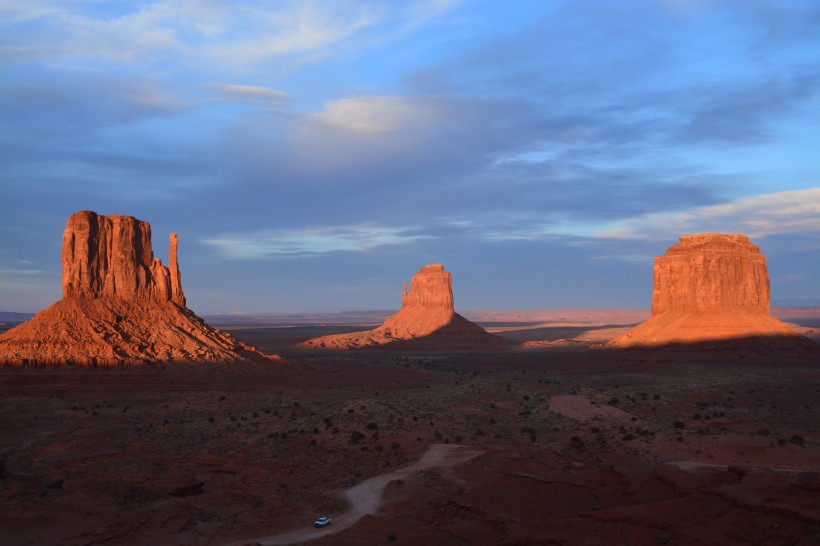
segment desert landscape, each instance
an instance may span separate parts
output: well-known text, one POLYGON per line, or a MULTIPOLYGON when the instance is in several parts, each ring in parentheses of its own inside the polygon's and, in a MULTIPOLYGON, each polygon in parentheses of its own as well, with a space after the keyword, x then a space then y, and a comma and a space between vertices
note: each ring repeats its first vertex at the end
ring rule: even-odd
POLYGON ((0 546, 782 546, 820 545, 820 65, 819 0, 516 0, 291 0, 238 2, 227 0, 0 0, 0 546))
MULTIPOLYGON (((362 331, 385 313, 336 314, 332 323, 314 324, 309 317, 236 316, 216 330, 186 308, 176 260, 177 238, 171 237, 171 275, 152 254, 149 226, 130 217, 105 217, 84 210, 68 218, 63 240, 63 300, 0 336, 4 365, 0 370, 1 445, 0 522, 5 543, 25 545, 136 544, 534 544, 814 544, 820 537, 820 345, 816 344, 820 314, 817 308, 778 309, 789 325, 770 316, 766 261, 746 237, 712 234, 681 238, 687 267, 667 266, 666 256, 656 258, 653 311, 599 309, 473 312, 476 324, 454 312, 453 279, 439 264, 422 267, 402 293, 403 310, 362 331), (309 525, 319 515, 333 518, 330 526, 316 530, 309 525), (64 308, 78 309, 67 320, 64 308)), ((666 254, 682 255, 678 245, 666 254)))

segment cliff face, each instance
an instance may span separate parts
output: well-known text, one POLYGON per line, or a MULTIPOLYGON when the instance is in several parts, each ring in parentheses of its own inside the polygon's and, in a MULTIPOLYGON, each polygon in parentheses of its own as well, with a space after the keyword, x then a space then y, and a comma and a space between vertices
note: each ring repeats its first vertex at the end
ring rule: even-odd
POLYGON ((412 278, 409 293, 405 282, 402 292, 402 310, 387 318, 383 324, 374 330, 313 338, 301 344, 305 348, 330 349, 351 349, 384 345, 411 341, 414 348, 426 348, 435 349, 454 348, 463 349, 483 347, 501 348, 510 344, 505 340, 488 333, 484 329, 455 313, 451 274, 445 270, 441 264, 433 264, 422 267, 412 278))
POLYGON ((679 243, 670 247, 664 255, 655 258, 652 306, 652 317, 632 330, 611 340, 606 346, 617 348, 672 345, 693 345, 738 339, 749 340, 755 339, 758 345, 776 345, 780 348, 795 345, 805 346, 814 344, 769 315, 769 280, 765 258, 757 246, 751 243, 746 235, 702 234, 681 237, 679 243))
POLYGON ((182 306, 186 306, 177 260, 177 235, 172 233, 169 254, 170 268, 163 265, 161 260, 153 257, 150 224, 132 217, 117 215, 103 216, 87 210, 70 215, 63 236, 62 254, 63 282, 63 297, 88 298, 110 297, 130 301, 141 301, 154 300, 160 302, 171 301, 182 306))
POLYGON ((765 258, 757 246, 749 242, 749 237, 742 235, 705 234, 680 237, 680 243, 669 248, 664 255, 655 258, 652 309, 653 316, 668 312, 721 312, 732 311, 750 313, 769 313, 769 280, 765 258))
POLYGON ((266 360, 279 358, 265 356, 255 348, 209 326, 186 307, 177 258, 178 240, 175 234, 170 235, 169 268, 153 256, 150 224, 129 216, 103 216, 87 210, 70 215, 63 235, 62 258, 63 299, 37 314, 33 319, 0 335, 0 363, 37 365, 70 363, 82 365, 98 365, 177 361, 202 362, 231 362, 241 360, 266 360))
POLYGON ((452 278, 450 273, 445 271, 441 264, 431 264, 421 268, 411 279, 411 288, 408 293, 406 282, 404 285, 402 301, 402 309, 419 308, 454 312, 454 303, 452 289, 452 278))

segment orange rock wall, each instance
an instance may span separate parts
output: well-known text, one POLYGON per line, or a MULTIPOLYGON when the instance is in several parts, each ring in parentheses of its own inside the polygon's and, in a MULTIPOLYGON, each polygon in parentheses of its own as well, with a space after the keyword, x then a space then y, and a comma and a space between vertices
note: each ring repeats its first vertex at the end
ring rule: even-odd
POLYGON ((769 313, 769 280, 765 259, 757 246, 749 242, 748 237, 743 235, 704 234, 680 237, 680 243, 669 248, 664 256, 655 257, 652 308, 653 316, 668 312, 713 312, 742 311, 748 313, 769 313))
POLYGON ((411 278, 411 289, 408 293, 406 282, 403 289, 402 308, 411 308, 418 307, 442 309, 453 311, 454 307, 452 288, 452 278, 450 273, 445 271, 441 264, 432 264, 423 267, 411 278))
POLYGON ((161 302, 171 301, 184 306, 185 300, 176 256, 178 243, 176 235, 172 233, 169 257, 170 269, 162 264, 161 260, 153 257, 150 224, 129 216, 116 215, 104 216, 86 210, 70 215, 63 235, 62 256, 63 275, 62 279, 63 297, 86 298, 110 297, 131 301, 142 301, 153 300, 161 302))

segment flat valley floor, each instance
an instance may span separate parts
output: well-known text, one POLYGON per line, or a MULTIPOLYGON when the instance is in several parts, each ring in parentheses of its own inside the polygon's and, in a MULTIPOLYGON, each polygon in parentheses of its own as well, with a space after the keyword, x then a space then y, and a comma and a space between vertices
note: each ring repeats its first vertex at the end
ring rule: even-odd
POLYGON ((487 328, 531 344, 516 350, 492 352, 394 352, 387 350, 303 353, 289 348, 294 342, 318 335, 363 329, 359 326, 232 326, 225 329, 265 351, 283 354, 291 364, 151 365, 111 368, 0 368, 0 536, 6 545, 181 545, 264 544, 310 525, 315 517, 349 518, 346 491, 391 471, 374 509, 347 527, 311 540, 315 545, 380 544, 480 545, 721 544, 811 545, 820 543, 820 366, 817 353, 623 352, 589 348, 622 330, 622 325, 581 326, 493 324, 487 328), (412 466, 430 454, 450 449, 470 450, 452 464, 412 466))

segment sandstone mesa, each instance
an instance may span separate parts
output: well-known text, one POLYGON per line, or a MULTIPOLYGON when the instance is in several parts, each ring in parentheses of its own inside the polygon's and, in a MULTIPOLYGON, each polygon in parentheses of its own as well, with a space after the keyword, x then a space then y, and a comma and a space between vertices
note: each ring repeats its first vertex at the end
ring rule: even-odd
POLYGON ((176 234, 171 234, 168 267, 153 255, 150 224, 129 216, 115 215, 104 216, 85 210, 69 216, 63 236, 62 253, 62 299, 39 313, 30 320, 0 335, 0 362, 18 365, 64 364, 101 365, 178 361, 197 362, 227 362, 270 359, 255 348, 209 326, 186 307, 177 258, 178 240, 176 234))
POLYGON ((340 350, 382 346, 395 343, 411 343, 414 348, 459 349, 496 347, 501 349, 509 344, 507 340, 491 334, 454 311, 454 302, 452 290, 452 275, 440 264, 431 264, 423 267, 412 277, 409 292, 405 283, 402 292, 402 307, 399 312, 387 318, 381 326, 372 330, 312 338, 302 343, 300 347, 314 349, 336 349, 340 350))
POLYGON ((652 299, 652 317, 632 330, 611 340, 606 346, 617 348, 717 342, 741 339, 769 340, 781 346, 814 346, 812 342, 769 315, 770 287, 765 257, 746 235, 709 233, 680 237, 680 242, 668 249, 664 255, 654 258, 654 287, 652 299))

